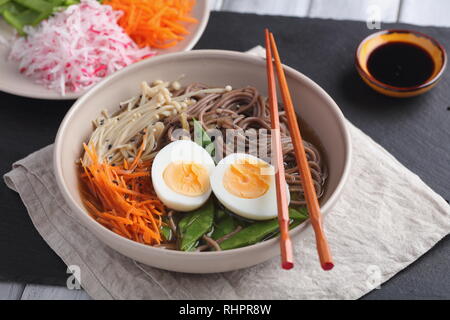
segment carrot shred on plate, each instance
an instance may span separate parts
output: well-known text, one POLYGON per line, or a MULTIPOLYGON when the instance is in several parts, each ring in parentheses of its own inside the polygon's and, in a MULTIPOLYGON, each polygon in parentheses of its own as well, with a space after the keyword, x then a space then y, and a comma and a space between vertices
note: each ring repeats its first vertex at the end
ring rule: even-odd
POLYGON ((123 15, 119 20, 119 24, 126 32, 141 48, 146 47, 150 47, 163 49, 174 46, 186 36, 189 32, 186 27, 186 23, 198 23, 197 19, 194 18, 189 15, 197 0, 104 0, 103 4, 110 5, 113 9, 123 11, 123 15))
MULTIPOLYGON (((100 162, 95 150, 92 146, 83 145, 91 163, 82 163, 82 169, 81 178, 84 184, 83 201, 91 216, 98 222, 107 228, 124 237, 148 245, 156 245, 161 243, 162 239, 161 232, 162 218, 166 213, 165 207, 154 193, 149 176, 149 163, 140 160, 141 151, 131 163, 126 162, 121 166, 112 166, 105 161, 100 162)), ((145 147, 141 147, 142 152, 145 147)))

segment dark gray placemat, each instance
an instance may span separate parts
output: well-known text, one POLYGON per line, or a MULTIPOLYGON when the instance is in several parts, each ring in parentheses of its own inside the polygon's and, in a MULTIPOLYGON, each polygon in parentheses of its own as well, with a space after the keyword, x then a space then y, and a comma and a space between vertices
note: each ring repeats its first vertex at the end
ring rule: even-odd
MULTIPOLYGON (((213 13, 208 28, 196 48, 224 49, 244 51, 264 42, 263 29, 268 26, 276 34, 281 54, 285 63, 301 71, 322 86, 335 99, 347 118, 382 145, 411 170, 416 173, 439 194, 450 199, 449 181, 450 145, 450 111, 446 110, 450 103, 450 80, 447 72, 438 87, 428 94, 417 98, 402 100, 387 98, 374 92, 359 80, 353 65, 354 50, 359 42, 372 31, 367 29, 365 23, 357 22, 246 15, 231 13, 213 13)), ((64 284, 66 279, 65 266, 46 245, 34 229, 18 196, 1 184, 0 189, 0 213, 4 216, 0 221, 0 253, 3 258, 0 264, 0 278, 31 282, 64 284)), ((0 93, 0 116, 3 124, 0 128, 0 147, 3 155, 0 165, 0 174, 7 172, 12 162, 53 141, 59 122, 72 102, 54 102, 33 100, 0 93)), ((383 286, 381 290, 369 294, 367 298, 450 298, 450 240, 446 238, 423 258, 383 286)), ((387 23, 383 28, 413 28, 427 33, 437 38, 445 47, 450 48, 450 30, 445 28, 428 28, 387 23)))

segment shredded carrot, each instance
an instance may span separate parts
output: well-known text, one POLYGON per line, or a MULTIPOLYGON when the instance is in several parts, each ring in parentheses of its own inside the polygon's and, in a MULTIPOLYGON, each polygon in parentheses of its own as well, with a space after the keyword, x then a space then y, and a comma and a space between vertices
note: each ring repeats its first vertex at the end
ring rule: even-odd
POLYGON ((85 205, 92 217, 101 224, 116 233, 129 239, 150 245, 160 244, 162 240, 160 230, 163 223, 161 217, 166 214, 165 206, 154 194, 148 169, 150 163, 141 161, 140 157, 143 152, 138 153, 132 163, 124 162, 123 166, 112 166, 105 161, 101 163, 93 147, 84 145, 85 150, 90 160, 89 164, 82 163, 82 169, 80 175, 86 189, 83 193, 85 205))
POLYGON ((126 32, 140 47, 167 48, 174 46, 190 32, 186 28, 186 23, 197 23, 198 21, 189 15, 197 0, 105 0, 103 4, 110 5, 113 9, 123 11, 123 15, 119 20, 119 24, 126 32))

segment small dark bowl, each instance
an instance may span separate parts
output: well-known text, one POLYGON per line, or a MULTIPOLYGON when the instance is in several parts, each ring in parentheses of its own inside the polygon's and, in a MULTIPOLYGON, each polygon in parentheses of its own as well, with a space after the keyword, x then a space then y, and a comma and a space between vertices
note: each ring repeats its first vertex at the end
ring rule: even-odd
POLYGON ((404 30, 385 30, 373 34, 364 39, 357 48, 355 64, 358 72, 363 80, 373 89, 382 94, 393 97, 403 98, 415 96, 422 94, 432 89, 440 80, 447 64, 447 53, 440 43, 428 35, 416 31, 404 30), (435 66, 431 76, 427 81, 419 85, 411 87, 398 87, 386 84, 378 80, 370 73, 367 65, 369 57, 373 51, 381 46, 392 42, 404 42, 418 46, 427 52, 433 60, 435 66))

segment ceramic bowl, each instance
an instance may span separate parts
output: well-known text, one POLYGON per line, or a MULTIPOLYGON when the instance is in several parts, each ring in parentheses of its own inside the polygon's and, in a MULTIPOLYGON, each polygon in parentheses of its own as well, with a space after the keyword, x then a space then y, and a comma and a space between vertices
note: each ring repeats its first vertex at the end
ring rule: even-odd
POLYGON ((382 94, 393 97, 404 98, 416 96, 424 93, 432 89, 439 81, 447 65, 447 55, 445 49, 440 45, 438 41, 427 35, 416 31, 406 30, 385 30, 372 34, 363 40, 357 49, 355 62, 357 70, 364 82, 368 84, 373 89, 382 94), (376 79, 370 72, 367 64, 370 56, 373 51, 381 46, 393 42, 403 42, 417 46, 426 51, 432 59, 434 63, 434 69, 431 75, 427 81, 419 85, 411 87, 398 87, 386 84, 376 79))
MULTIPOLYGON (((223 272, 252 266, 279 255, 279 239, 268 240, 252 246, 226 251, 201 253, 172 251, 146 246, 119 236, 93 220, 83 206, 79 187, 78 170, 76 161, 82 155, 82 143, 87 141, 92 131, 92 122, 104 108, 111 113, 117 110, 119 102, 124 101, 139 93, 140 83, 145 80, 173 80, 185 75, 181 82, 185 84, 200 82, 219 87, 230 85, 236 88, 252 85, 259 89, 262 94, 267 95, 265 59, 238 52, 211 50, 200 50, 161 56, 137 63, 113 75, 93 88, 75 103, 64 118, 57 135, 54 150, 54 171, 59 188, 67 203, 82 224, 107 245, 124 255, 147 265, 168 270, 191 273, 208 273, 223 272)), ((289 67, 285 67, 287 78, 297 110, 306 124, 313 129, 321 143, 326 154, 329 176, 325 194, 322 203, 323 215, 332 214, 332 207, 338 199, 349 173, 351 153, 351 142, 345 119, 337 105, 324 90, 306 76, 289 67)), ((309 224, 305 223, 291 231, 294 243, 305 228, 309 228, 309 224)))
MULTIPOLYGON (((0 90, 6 92, 21 96, 42 99, 64 100, 75 99, 83 95, 86 91, 71 93, 67 93, 64 97, 58 92, 48 89, 41 85, 35 83, 30 79, 19 72, 17 64, 18 63, 8 60, 9 48, 0 42, 0 90)), ((197 0, 196 4, 193 9, 191 15, 199 21, 199 23, 186 25, 190 33, 174 47, 167 49, 155 50, 161 55, 191 50, 199 40, 205 29, 210 15, 211 1, 207 0, 197 0)), ((0 18, 0 39, 11 39, 14 33, 12 28, 0 18)))

